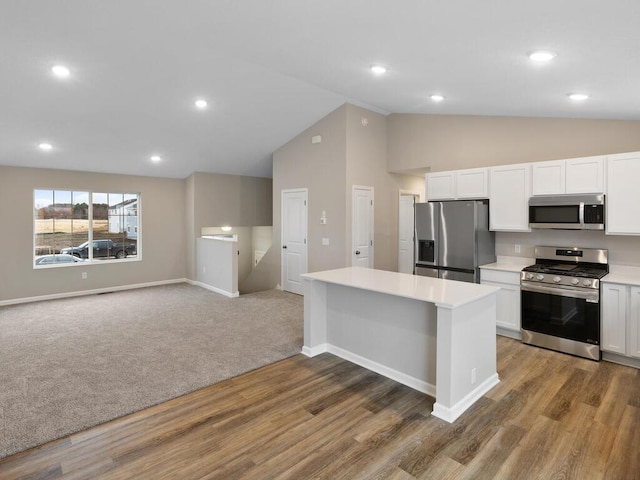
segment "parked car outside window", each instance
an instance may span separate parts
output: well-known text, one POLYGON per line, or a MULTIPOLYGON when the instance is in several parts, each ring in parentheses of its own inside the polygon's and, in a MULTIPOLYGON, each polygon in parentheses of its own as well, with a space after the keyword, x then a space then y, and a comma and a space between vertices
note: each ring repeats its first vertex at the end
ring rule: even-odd
POLYGON ((45 255, 36 257, 35 261, 35 265, 47 265, 70 264, 75 263, 84 262, 84 259, 79 258, 75 256, 67 254, 52 254, 50 255, 45 255))

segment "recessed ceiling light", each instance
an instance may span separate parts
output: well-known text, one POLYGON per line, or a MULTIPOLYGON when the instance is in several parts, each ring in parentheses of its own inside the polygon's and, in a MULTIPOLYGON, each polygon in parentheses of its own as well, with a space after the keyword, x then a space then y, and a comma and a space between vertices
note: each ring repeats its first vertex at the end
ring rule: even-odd
POLYGON ((388 69, 384 66, 380 65, 372 65, 370 68, 373 73, 379 75, 386 73, 388 69))
POLYGON ((151 161, 156 163, 161 161, 162 160, 160 156, 158 155, 152 155, 150 158, 151 161))
POLYGON ((53 146, 49 143, 43 142, 38 145, 39 148, 44 151, 49 151, 53 149, 53 146))
POLYGON ((438 94, 434 94, 430 96, 430 99, 435 102, 439 102, 443 101, 445 97, 442 95, 438 94))
POLYGON ((226 232, 232 230, 232 227, 230 226, 222 226, 221 229, 226 232))
POLYGON ((581 101, 586 100, 589 98, 589 95, 581 93, 572 93, 568 95, 571 100, 581 101))
POLYGON ((194 103, 195 107, 201 110, 206 109, 208 105, 208 103, 206 100, 202 99, 197 99, 194 103))
POLYGON ((69 68, 63 65, 56 65, 51 68, 52 73, 59 78, 65 78, 69 77, 70 73, 70 72, 69 68))
POLYGON ((557 54, 553 52, 549 51, 541 51, 543 50, 531 52, 528 57, 533 61, 538 62, 546 62, 550 61, 557 56, 557 54))

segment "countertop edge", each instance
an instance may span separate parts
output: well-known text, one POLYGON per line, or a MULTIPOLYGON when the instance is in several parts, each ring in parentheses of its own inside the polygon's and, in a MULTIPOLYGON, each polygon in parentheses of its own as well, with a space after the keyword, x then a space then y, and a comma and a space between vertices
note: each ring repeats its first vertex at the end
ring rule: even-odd
MULTIPOLYGON (((439 308, 452 309, 457 308, 497 293, 501 288, 488 285, 476 284, 474 283, 466 284, 477 291, 462 300, 455 302, 447 302, 431 297, 418 296, 376 287, 375 286, 358 284, 341 280, 321 278, 319 275, 329 272, 333 272, 362 267, 348 267, 344 268, 304 274, 300 274, 302 278, 308 281, 316 281, 359 289, 419 301, 435 304, 434 305, 439 308)), ((406 275, 414 277, 414 275, 382 270, 373 270, 371 271, 380 272, 386 276, 391 274, 400 275, 406 275)), ((454 282, 449 280, 422 277, 416 277, 427 281, 444 282, 454 282)), ((459 284, 465 282, 455 282, 459 284)))

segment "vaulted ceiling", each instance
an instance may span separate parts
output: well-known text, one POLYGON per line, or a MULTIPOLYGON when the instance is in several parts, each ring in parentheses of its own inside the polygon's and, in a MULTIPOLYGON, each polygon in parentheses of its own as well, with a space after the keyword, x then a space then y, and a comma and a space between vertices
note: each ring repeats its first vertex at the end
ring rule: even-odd
POLYGON ((524 3, 511 0, 461 1, 409 0, 4 0, 0 12, 0 164, 182 178, 194 171, 271 176, 271 152, 346 101, 384 113, 421 113, 619 119, 640 120, 640 2, 629 0, 546 0, 524 3), (546 64, 531 61, 527 54, 540 49, 557 54, 546 64), (63 64, 71 72, 67 78, 56 78, 50 68, 63 64), (371 65, 387 66, 385 75, 372 74, 371 65), (569 93, 586 93, 588 100, 570 100, 569 93), (198 98, 209 103, 202 111, 193 105, 198 98), (446 97, 438 103, 429 98, 435 93, 446 97), (42 142, 52 145, 48 152, 37 148, 42 142))

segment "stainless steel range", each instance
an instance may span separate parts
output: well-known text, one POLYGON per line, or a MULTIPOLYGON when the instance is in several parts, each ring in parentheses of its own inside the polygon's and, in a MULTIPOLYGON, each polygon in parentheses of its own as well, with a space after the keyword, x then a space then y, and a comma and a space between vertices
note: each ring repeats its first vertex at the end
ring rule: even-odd
POLYGON ((523 342, 595 360, 600 360, 600 279, 608 274, 608 250, 572 247, 535 247, 536 264, 524 268, 521 273, 521 296, 522 336, 523 342))

